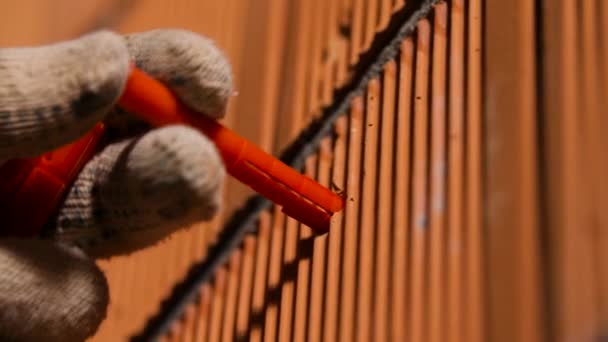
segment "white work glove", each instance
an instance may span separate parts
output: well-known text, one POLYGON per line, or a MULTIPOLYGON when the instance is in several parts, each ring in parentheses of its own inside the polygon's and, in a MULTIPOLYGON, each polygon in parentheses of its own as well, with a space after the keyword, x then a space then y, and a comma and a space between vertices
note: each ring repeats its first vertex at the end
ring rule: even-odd
POLYGON ((175 30, 157 30, 125 36, 106 31, 93 33, 72 41, 42 47, 0 49, 0 161, 18 157, 32 157, 74 141, 93 128, 98 121, 107 120, 110 143, 86 165, 69 191, 57 215, 49 225, 44 238, 28 239, 0 239, 0 341, 81 341, 92 335, 105 317, 108 303, 108 286, 105 278, 92 259, 128 253, 157 242, 176 230, 213 217, 219 209, 225 171, 220 157, 212 142, 196 131, 184 126, 170 126, 152 130, 115 106, 125 86, 131 59, 140 68, 172 89, 183 102, 195 110, 215 118, 223 117, 232 89, 231 70, 226 58, 208 39, 187 31, 175 30))

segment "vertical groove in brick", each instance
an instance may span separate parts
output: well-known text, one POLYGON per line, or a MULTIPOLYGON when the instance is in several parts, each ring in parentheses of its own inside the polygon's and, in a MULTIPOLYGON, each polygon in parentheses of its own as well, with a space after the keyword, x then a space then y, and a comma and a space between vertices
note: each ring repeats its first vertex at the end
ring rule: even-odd
POLYGON ((391 305, 389 293, 390 289, 391 239, 391 232, 395 227, 392 221, 392 214, 394 210, 392 201, 393 189, 393 164, 394 148, 393 144, 394 134, 395 101, 396 63, 392 59, 385 65, 382 80, 382 98, 379 145, 380 146, 378 175, 379 183, 377 190, 378 194, 378 205, 376 223, 375 266, 373 303, 374 320, 373 339, 377 341, 387 341, 390 323, 389 316, 391 305))
MULTIPOLYGON (((323 307, 324 301, 324 294, 329 292, 329 287, 326 281, 326 269, 325 265, 328 252, 328 243, 329 235, 335 235, 335 233, 333 233, 314 238, 314 242, 312 262, 312 272, 310 282, 309 310, 307 320, 307 328, 303 327, 304 323, 296 322, 296 328, 299 325, 308 331, 302 333, 308 335, 307 341, 321 341, 322 337, 322 326, 327 314, 323 307)), ((331 167, 333 153, 330 138, 325 138, 320 145, 318 159, 318 179, 321 185, 329 186, 331 167)))
POLYGON ((285 239, 283 243, 283 255, 281 267, 281 279, 279 288, 280 294, 280 303, 278 328, 279 328, 277 336, 278 340, 291 340, 292 332, 292 322, 294 311, 295 284, 297 277, 296 259, 299 230, 299 226, 298 222, 291 218, 287 217, 285 227, 285 239))
POLYGON ((220 341, 221 328, 221 324, 226 301, 226 289, 228 273, 227 268, 223 267, 216 272, 213 287, 214 288, 213 297, 209 314, 209 319, 208 335, 205 341, 215 342, 220 341))
POLYGON ((377 180, 377 159, 380 101, 380 84, 378 79, 374 79, 368 84, 365 101, 365 110, 363 148, 362 191, 360 213, 358 254, 359 259, 357 285, 356 332, 356 341, 371 341, 372 323, 369 317, 373 310, 372 304, 374 264, 374 229, 376 221, 375 217, 377 208, 376 198, 377 180))
POLYGON ((288 41, 286 45, 284 74, 282 78, 282 86, 277 117, 277 129, 274 150, 278 151, 297 136, 301 127, 307 124, 305 101, 310 70, 314 65, 309 62, 310 58, 309 53, 312 44, 311 33, 313 29, 314 1, 297 1, 290 4, 289 19, 292 25, 298 28, 297 30, 289 30, 288 41))
POLYGON ((196 305, 196 310, 198 319, 195 328, 195 337, 194 342, 200 342, 207 341, 208 324, 209 320, 209 314, 211 305, 212 297, 212 290, 209 284, 204 284, 199 293, 199 301, 196 305))
POLYGON ((249 331, 251 306, 252 296, 254 285, 254 268, 256 259, 257 245, 257 240, 255 236, 247 236, 244 241, 242 250, 243 256, 243 264, 241 274, 241 281, 239 282, 238 291, 239 291, 236 317, 235 334, 235 340, 244 340, 249 331))
POLYGON ((482 0, 468 0, 468 17, 467 30, 468 34, 467 57, 466 120, 466 182, 465 198, 466 208, 465 217, 466 275, 464 296, 467 300, 464 313, 464 341, 477 342, 485 341, 485 330, 487 320, 484 309, 484 300, 486 291, 483 281, 483 261, 486 257, 483 247, 482 214, 483 207, 482 188, 482 162, 481 158, 482 138, 482 89, 482 62, 482 0))
MULTIPOLYGON (((602 225, 605 231, 607 222, 602 222, 602 215, 600 206, 602 197, 601 191, 607 188, 601 180, 607 174, 601 174, 601 161, 608 158, 598 158, 602 153, 606 155, 606 150, 600 150, 602 132, 600 128, 600 96, 607 96, 605 92, 600 95, 599 71, 600 67, 597 53, 598 35, 596 28, 598 1, 594 0, 583 1, 580 10, 579 49, 580 57, 579 86, 582 93, 582 104, 579 119, 581 123, 581 128, 579 132, 583 149, 580 153, 582 158, 581 164, 584 173, 581 178, 585 201, 589 203, 583 207, 584 222, 582 224, 588 232, 589 244, 591 248, 588 273, 591 276, 587 285, 587 295, 592 304, 589 310, 589 329, 593 332, 600 331, 602 304, 608 300, 608 294, 600 292, 602 281, 602 272, 606 265, 602 265, 601 239, 602 225)), ((604 116, 608 114, 607 109, 603 108, 604 116)), ((593 334, 589 338, 594 338, 593 334)))
POLYGON ((379 21, 377 27, 378 31, 382 29, 387 26, 390 19, 390 17, 392 13, 392 7, 391 0, 381 0, 380 3, 380 8, 379 21))
POLYGON ((464 318, 463 281, 463 262, 467 247, 465 243, 463 221, 463 208, 466 202, 463 193, 464 150, 465 98, 465 49, 464 45, 465 37, 465 5, 463 0, 453 0, 450 7, 450 45, 449 68, 449 124, 448 197, 448 227, 446 249, 447 271, 447 284, 446 337, 451 341, 457 342, 462 340, 464 318))
POLYGON ((338 9, 337 36, 336 35, 337 43, 340 47, 337 65, 336 80, 337 84, 345 84, 348 80, 347 78, 350 72, 349 68, 351 59, 351 50, 354 43, 352 38, 354 14, 353 3, 356 0, 340 0, 341 5, 338 9))
MULTIPOLYGON (((426 335, 429 342, 437 342, 452 339, 452 335, 446 335, 445 315, 447 304, 445 293, 446 287, 451 289, 457 284, 446 285, 446 260, 459 259, 461 249, 457 241, 446 241, 446 216, 447 207, 446 174, 448 169, 452 171, 452 167, 458 167, 462 165, 448 165, 446 147, 447 115, 446 111, 447 103, 446 85, 447 63, 447 4, 441 3, 434 8, 433 27, 433 43, 431 80, 430 147, 429 171, 428 180, 430 184, 429 213, 429 240, 428 249, 429 285, 428 322, 426 335)), ((459 143, 454 135, 450 134, 450 147, 459 143)), ((459 123, 450 122, 450 128, 459 125, 459 123)), ((454 182, 456 177, 451 177, 449 181, 454 182)), ((459 173, 456 181, 461 182, 459 173)), ((456 193, 461 195, 461 189, 456 193)))
POLYGON ((351 65, 355 64, 358 60, 359 55, 361 51, 360 47, 363 39, 364 32, 365 4, 366 0, 352 0, 352 22, 350 30, 350 60, 349 64, 351 65))
POLYGON ((364 24, 362 41, 358 52, 363 52, 369 48, 376 32, 378 12, 378 2, 374 0, 365 0, 364 24))
MULTIPOLYGON (((309 305, 311 299, 309 294, 312 256, 312 244, 314 241, 314 237, 310 228, 300 225, 299 232, 296 261, 297 271, 297 281, 295 291, 294 307, 293 326, 293 337, 290 339, 295 342, 306 341, 306 334, 308 318, 307 316, 309 305)), ((309 157, 306 162, 305 170, 305 174, 313 179, 316 178, 318 162, 317 154, 309 157)))
POLYGON ((425 318, 427 305, 426 258, 426 250, 428 223, 427 193, 428 147, 428 101, 430 45, 430 25, 428 19, 423 19, 418 23, 417 30, 416 57, 416 69, 414 111, 413 165, 412 170, 412 187, 411 244, 411 252, 410 265, 411 273, 409 293, 410 312, 409 317, 409 341, 426 341, 424 334, 425 318))
POLYGON ((274 212, 273 222, 271 227, 272 231, 270 246, 270 253, 269 258, 267 288, 263 289, 267 292, 267 301, 264 314, 264 341, 269 342, 277 339, 280 302, 281 298, 280 284, 282 269, 282 260, 286 218, 277 206, 274 212))
POLYGON ((251 315, 249 331, 251 341, 261 341, 262 337, 264 322, 264 317, 266 305, 268 299, 266 294, 267 290, 268 269, 270 252, 270 242, 273 228, 271 222, 274 216, 267 212, 262 212, 259 218, 257 240, 257 246, 255 259, 254 274, 254 279, 252 292, 251 315))
POLYGON ((242 281, 240 278, 243 261, 243 250, 238 250, 230 256, 230 259, 228 265, 228 275, 227 284, 226 299, 222 322, 221 333, 221 341, 233 341, 238 299, 238 288, 242 281))
MULTIPOLYGON (((342 248, 343 232, 343 213, 339 213, 332 218, 329 239, 329 248, 326 275, 325 315, 323 315, 322 323, 325 340, 334 340, 338 330, 338 324, 340 316, 339 303, 340 269, 341 269, 340 258, 342 248)), ((322 154, 333 156, 331 173, 319 174, 324 177, 323 181, 330 187, 339 190, 344 189, 346 150, 347 133, 345 127, 345 120, 340 120, 335 127, 336 139, 331 154, 325 152, 322 154)), ((326 147, 332 146, 328 141, 326 147)))
POLYGON ((413 93, 412 85, 414 69, 414 44, 411 38, 406 38, 401 45, 399 61, 399 74, 395 137, 396 141, 395 150, 396 163, 395 168, 395 185, 393 243, 392 268, 391 270, 393 278, 391 297, 393 301, 392 312, 391 341, 402 341, 406 340, 408 317, 407 313, 410 304, 408 299, 409 287, 408 266, 409 246, 409 237, 411 229, 410 218, 411 161, 412 113, 411 113, 413 93))
POLYGON ((196 315, 196 309, 195 305, 190 305, 185 311, 182 324, 183 326, 183 334, 181 339, 178 339, 178 341, 187 342, 192 342, 194 338, 193 333, 194 335, 194 329, 196 322, 198 318, 196 315))
POLYGON ((337 38, 338 6, 340 1, 327 1, 327 13, 324 30, 324 45, 321 56, 322 73, 320 94, 322 106, 327 106, 331 104, 334 88, 336 84, 336 65, 340 51, 339 52, 340 46, 337 38))
POLYGON ((351 103, 350 113, 348 121, 348 160, 345 191, 344 226, 341 231, 342 247, 342 256, 337 252, 330 251, 331 255, 335 253, 336 262, 341 264, 341 273, 337 267, 328 276, 338 277, 333 272, 341 275, 340 289, 336 289, 336 295, 340 297, 339 302, 340 315, 337 319, 339 341, 352 341, 355 326, 356 275, 358 234, 357 223, 359 216, 359 210, 361 203, 361 172, 363 124, 364 116, 363 97, 356 97, 351 103))

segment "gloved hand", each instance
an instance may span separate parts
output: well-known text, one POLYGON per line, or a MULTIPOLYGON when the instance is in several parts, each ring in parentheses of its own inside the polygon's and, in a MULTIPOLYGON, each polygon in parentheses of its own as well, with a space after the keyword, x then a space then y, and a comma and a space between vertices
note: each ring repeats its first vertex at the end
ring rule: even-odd
POLYGON ((74 141, 104 119, 108 122, 111 140, 100 153, 86 165, 67 195, 56 218, 51 221, 45 239, 0 239, 0 341, 81 341, 93 334, 105 316, 108 302, 108 287, 104 276, 94 263, 94 258, 128 253, 157 242, 176 230, 213 217, 219 209, 225 171, 220 157, 212 142, 195 130, 182 126, 171 126, 153 130, 114 107, 125 86, 130 60, 134 60, 141 69, 168 85, 185 104, 198 111, 217 118, 223 115, 232 90, 231 70, 226 58, 209 40, 193 33, 179 30, 157 30, 123 37, 107 31, 90 34, 76 40, 42 47, 0 49, 0 161, 18 157, 32 157, 74 141))

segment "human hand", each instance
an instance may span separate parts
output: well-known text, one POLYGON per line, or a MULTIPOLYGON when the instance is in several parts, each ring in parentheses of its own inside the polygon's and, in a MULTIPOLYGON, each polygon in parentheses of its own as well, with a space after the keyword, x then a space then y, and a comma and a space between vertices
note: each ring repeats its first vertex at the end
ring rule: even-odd
POLYGON ((130 60, 134 60, 138 67, 169 86, 183 102, 198 112, 217 118, 223 116, 233 89, 230 66, 221 52, 209 40, 190 32, 175 30, 156 30, 123 37, 108 31, 94 33, 73 41, 35 48, 0 49, 0 161, 18 157, 31 157, 74 141, 103 120, 108 124, 108 145, 86 165, 69 191, 56 216, 49 224, 44 239, 1 239, 0 245, 0 340, 33 341, 80 341, 93 334, 105 316, 108 299, 107 281, 91 258, 125 254, 155 243, 176 230, 213 217, 219 209, 225 171, 220 156, 211 141, 193 129, 177 125, 153 130, 115 107, 127 79, 130 60))

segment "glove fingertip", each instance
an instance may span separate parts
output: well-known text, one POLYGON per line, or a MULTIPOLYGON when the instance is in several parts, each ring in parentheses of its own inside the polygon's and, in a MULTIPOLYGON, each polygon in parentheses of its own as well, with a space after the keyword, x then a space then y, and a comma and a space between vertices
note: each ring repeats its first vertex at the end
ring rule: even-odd
POLYGON ((178 29, 160 29, 126 36, 127 45, 138 66, 151 75, 167 84, 186 105, 210 117, 219 118, 224 117, 229 99, 234 95, 232 69, 226 56, 216 44, 210 39, 190 31, 178 29))

